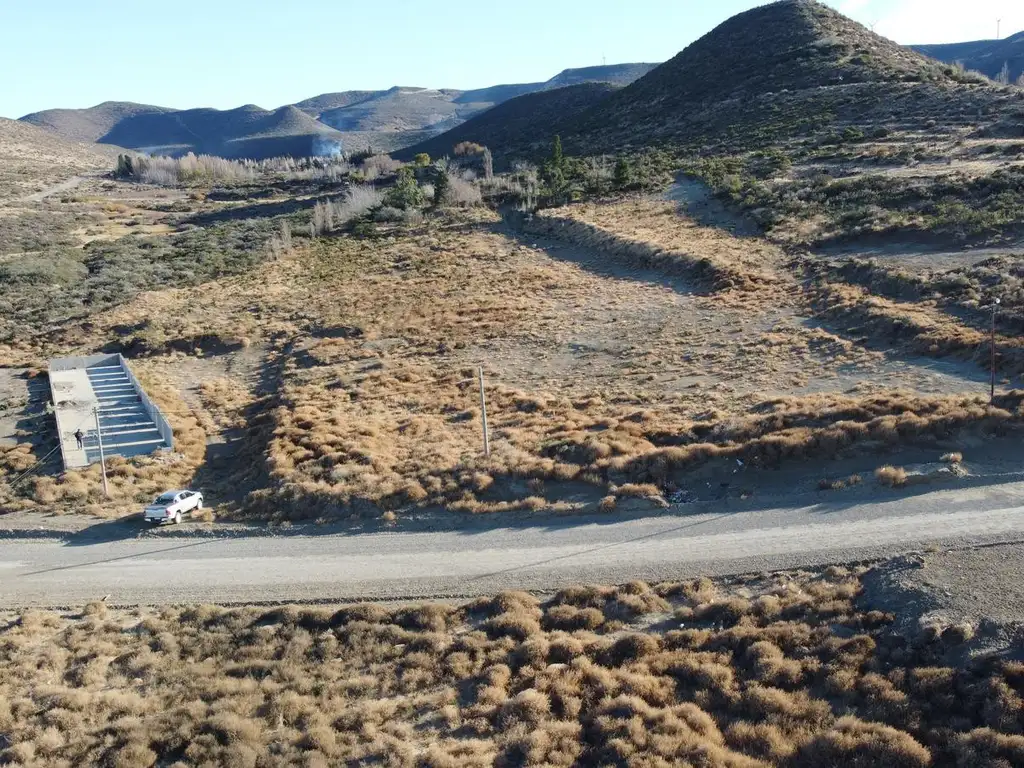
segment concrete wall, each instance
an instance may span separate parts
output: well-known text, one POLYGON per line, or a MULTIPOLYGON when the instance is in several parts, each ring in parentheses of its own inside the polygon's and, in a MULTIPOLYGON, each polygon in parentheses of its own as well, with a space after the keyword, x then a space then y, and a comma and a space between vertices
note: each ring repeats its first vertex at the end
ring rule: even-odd
MULTIPOLYGON (((69 436, 99 402, 86 373, 88 369, 103 367, 120 367, 130 383, 148 417, 153 423, 168 449, 174 449, 173 430, 164 415, 148 396, 122 356, 118 354, 101 354, 86 356, 56 358, 49 361, 51 397, 53 403, 63 462, 65 469, 87 466, 89 460, 68 444, 69 436), (59 402, 71 400, 66 407, 60 407, 59 402)), ((91 429, 91 421, 87 426, 91 429)))
POLYGON ((139 395, 146 410, 156 425, 161 437, 166 441, 168 449, 173 449, 174 445, 173 438, 173 430, 160 410, 150 399, 122 356, 118 354, 116 356, 120 364, 126 372, 130 381, 139 395))

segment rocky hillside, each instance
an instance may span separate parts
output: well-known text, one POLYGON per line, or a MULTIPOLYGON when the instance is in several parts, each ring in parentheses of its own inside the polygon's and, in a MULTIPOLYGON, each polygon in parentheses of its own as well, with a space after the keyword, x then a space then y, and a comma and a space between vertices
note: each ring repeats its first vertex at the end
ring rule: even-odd
POLYGON ((881 125, 935 121, 953 125, 977 118, 978 110, 986 110, 1002 97, 978 76, 966 74, 882 37, 828 7, 812 0, 781 0, 732 17, 661 66, 582 115, 571 134, 575 149, 609 149, 657 143, 704 147, 711 142, 722 148, 745 148, 772 143, 784 137, 820 134, 852 125, 873 129, 881 125))
POLYGON ((996 40, 986 40, 949 44, 912 46, 914 49, 926 55, 947 63, 959 63, 966 69, 979 72, 993 79, 999 78, 1005 67, 1007 78, 1011 83, 1016 82, 1024 75, 1024 30, 1007 38, 996 40))
POLYGON ((509 153, 531 154, 546 151, 550 146, 552 136, 569 125, 575 117, 605 100, 617 87, 606 83, 585 83, 556 89, 528 94, 511 99, 440 135, 395 153, 396 158, 411 159, 416 153, 425 152, 433 157, 451 154, 455 145, 463 141, 468 141, 486 145, 499 155, 499 162, 507 159, 509 153))

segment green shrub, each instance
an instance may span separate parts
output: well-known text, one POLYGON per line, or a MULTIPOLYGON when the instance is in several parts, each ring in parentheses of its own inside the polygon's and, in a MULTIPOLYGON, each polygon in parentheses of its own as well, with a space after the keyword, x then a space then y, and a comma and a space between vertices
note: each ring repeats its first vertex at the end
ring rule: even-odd
POLYGON ((394 186, 386 191, 384 201, 385 206, 403 210, 419 207, 424 204, 424 194, 417 183, 414 171, 406 166, 398 170, 398 178, 394 186))

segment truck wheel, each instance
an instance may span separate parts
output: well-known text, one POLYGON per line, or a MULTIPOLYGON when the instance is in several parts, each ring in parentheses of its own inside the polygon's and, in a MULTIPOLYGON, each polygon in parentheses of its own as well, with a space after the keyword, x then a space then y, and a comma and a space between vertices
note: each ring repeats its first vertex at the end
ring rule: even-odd
POLYGON ((203 508, 203 501, 201 500, 197 502, 196 510, 202 510, 203 508))
POLYGON ((174 518, 174 524, 180 524, 182 520, 182 517, 180 512, 176 512, 174 518))

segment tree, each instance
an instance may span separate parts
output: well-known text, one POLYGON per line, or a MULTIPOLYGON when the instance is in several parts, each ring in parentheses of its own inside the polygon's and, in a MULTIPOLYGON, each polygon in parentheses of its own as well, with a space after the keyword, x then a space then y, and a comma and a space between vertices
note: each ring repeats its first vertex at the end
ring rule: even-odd
POLYGON ((632 183, 633 177, 632 169, 628 160, 626 157, 619 157, 616 162, 613 173, 613 183, 615 188, 622 189, 629 187, 632 183))
POLYGON ((421 206, 424 202, 423 193, 416 180, 414 171, 408 167, 404 167, 398 170, 398 178, 394 186, 385 192, 384 205, 405 210, 421 206))
POLYGON ((287 220, 283 220, 281 226, 280 240, 282 248, 286 252, 290 252, 292 248, 292 238, 290 225, 287 220))
POLYGON ((439 206, 443 205, 450 189, 451 183, 446 160, 440 159, 434 165, 434 205, 439 206))
POLYGON ((553 167, 564 171, 564 159, 561 139, 559 134, 554 137, 552 152, 551 163, 553 167))
POLYGON ((489 180, 493 178, 493 156, 489 148, 485 147, 483 151, 482 162, 483 164, 484 178, 489 180))
POLYGON ((997 78, 997 83, 1004 85, 1010 85, 1010 72, 1009 65, 1008 61, 1004 61, 1003 66, 997 78))
POLYGON ((429 154, 425 153, 418 153, 414 158, 413 163, 418 167, 425 167, 431 164, 431 160, 429 154))
POLYGON ((122 178, 127 178, 133 176, 135 171, 131 156, 124 154, 119 154, 117 160, 116 176, 122 178))

